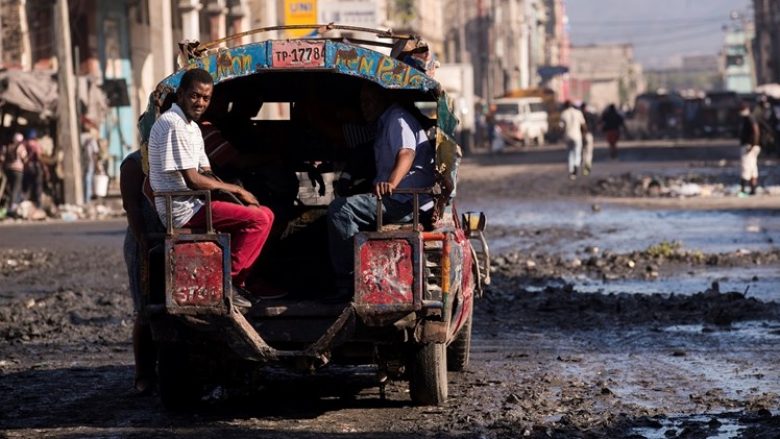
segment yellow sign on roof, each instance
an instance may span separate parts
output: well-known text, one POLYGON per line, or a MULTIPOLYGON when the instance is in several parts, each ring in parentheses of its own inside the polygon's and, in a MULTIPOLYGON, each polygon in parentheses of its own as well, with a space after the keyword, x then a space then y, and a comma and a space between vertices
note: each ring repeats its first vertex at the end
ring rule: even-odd
MULTIPOLYGON (((284 0, 284 25, 291 25, 312 24, 317 23, 317 0, 284 0)), ((305 36, 311 33, 313 29, 289 29, 285 31, 285 36, 289 38, 296 38, 305 36)))

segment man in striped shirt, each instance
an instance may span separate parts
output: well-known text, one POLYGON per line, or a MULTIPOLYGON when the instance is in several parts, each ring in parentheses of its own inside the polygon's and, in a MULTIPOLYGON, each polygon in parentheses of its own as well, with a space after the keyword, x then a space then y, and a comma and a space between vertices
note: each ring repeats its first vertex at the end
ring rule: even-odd
MULTIPOLYGON (((213 85, 211 74, 202 69, 192 69, 183 74, 176 96, 176 103, 156 121, 152 128, 148 142, 149 158, 149 180, 154 192, 197 190, 221 190, 236 195, 246 206, 220 201, 211 201, 213 225, 216 229, 231 234, 231 274, 235 291, 242 291, 252 265, 259 255, 268 237, 274 217, 271 210, 259 204, 254 195, 237 185, 223 182, 203 174, 211 170, 209 160, 205 153, 204 142, 197 122, 206 110, 212 97, 213 85)), ((193 196, 174 197, 171 220, 174 227, 205 227, 206 221, 204 202, 193 196)), ((165 198, 157 197, 154 204, 162 222, 167 225, 165 198)), ((247 308, 251 303, 238 294, 234 294, 234 303, 247 308)))

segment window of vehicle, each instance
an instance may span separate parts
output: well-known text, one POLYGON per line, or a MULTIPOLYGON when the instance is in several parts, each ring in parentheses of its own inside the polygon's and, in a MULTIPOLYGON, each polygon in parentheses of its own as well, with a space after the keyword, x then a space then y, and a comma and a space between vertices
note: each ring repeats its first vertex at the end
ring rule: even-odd
POLYGON ((519 114, 519 105, 512 103, 498 103, 496 106, 496 113, 500 114, 515 115, 519 114))
POLYGON ((535 102, 530 104, 530 111, 533 112, 545 112, 546 110, 544 104, 540 102, 535 102))

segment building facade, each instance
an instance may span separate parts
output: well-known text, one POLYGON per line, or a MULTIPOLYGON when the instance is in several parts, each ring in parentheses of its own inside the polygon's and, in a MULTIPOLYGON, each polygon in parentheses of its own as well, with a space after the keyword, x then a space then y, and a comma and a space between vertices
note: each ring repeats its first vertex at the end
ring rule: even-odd
POLYGON ((606 44, 600 45, 576 46, 571 48, 570 57, 571 62, 570 71, 570 78, 572 82, 571 94, 570 99, 578 101, 585 101, 597 108, 602 109, 611 104, 624 106, 633 104, 635 97, 645 89, 642 66, 634 61, 633 46, 629 44, 606 44))
POLYGON ((754 50, 756 74, 758 84, 780 83, 780 0, 753 0, 754 9, 755 37, 753 45, 754 50))
POLYGON ((741 93, 750 93, 755 89, 756 83, 756 78, 754 66, 753 47, 754 28, 752 23, 743 22, 734 25, 727 30, 724 39, 724 46, 722 51, 723 65, 724 87, 726 90, 741 93))

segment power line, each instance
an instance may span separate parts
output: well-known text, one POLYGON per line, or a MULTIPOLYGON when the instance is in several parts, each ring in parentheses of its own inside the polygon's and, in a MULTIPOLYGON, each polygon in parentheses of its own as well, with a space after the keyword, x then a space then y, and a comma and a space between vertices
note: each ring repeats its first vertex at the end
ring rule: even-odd
POLYGON ((656 24, 679 23, 686 24, 718 21, 722 21, 728 18, 721 15, 716 16, 692 18, 690 17, 684 18, 654 19, 628 20, 613 20, 583 21, 569 21, 569 25, 573 26, 578 25, 590 25, 594 26, 615 25, 651 25, 656 24))
MULTIPOLYGON (((679 24, 661 29, 651 29, 645 28, 634 31, 630 31, 632 36, 640 35, 641 36, 653 35, 661 33, 665 35, 670 33, 683 32, 693 29, 710 28, 714 26, 712 23, 700 23, 696 25, 689 25, 687 24, 683 25, 679 24)), ((596 33, 593 31, 578 32, 572 29, 572 36, 575 37, 586 38, 603 35, 603 33, 596 33)), ((626 29, 623 33, 628 32, 626 29)))

